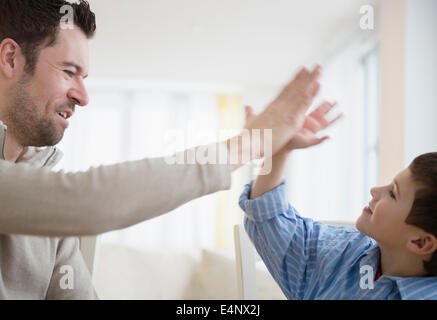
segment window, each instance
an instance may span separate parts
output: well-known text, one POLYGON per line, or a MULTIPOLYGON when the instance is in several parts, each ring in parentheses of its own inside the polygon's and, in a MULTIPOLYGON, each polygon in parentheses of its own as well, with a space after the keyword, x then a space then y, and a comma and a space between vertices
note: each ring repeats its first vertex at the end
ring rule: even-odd
MULTIPOLYGON (((56 168, 68 171, 78 171, 85 170, 92 166, 96 166, 151 157, 165 156, 197 145, 207 144, 218 140, 218 124, 217 92, 209 88, 184 89, 181 85, 178 90, 172 86, 135 85, 95 83, 89 87, 90 105, 85 108, 77 108, 75 116, 71 120, 71 124, 59 146, 65 157, 56 168)), ((198 248, 215 248, 216 237, 217 193, 190 202, 167 214, 123 230, 115 231, 100 235, 98 242, 114 242, 141 250, 156 248, 178 250, 188 250, 198 248)))
POLYGON ((375 185, 377 176, 377 160, 378 126, 377 122, 378 98, 378 80, 377 50, 371 46, 356 42, 345 47, 324 64, 324 70, 319 101, 334 99, 338 102, 338 109, 344 113, 345 117, 324 133, 332 138, 319 146, 304 150, 295 150, 289 160, 286 176, 289 188, 289 200, 302 216, 312 218, 316 220, 339 220, 352 222, 356 220, 369 200, 369 190, 371 186, 375 185))

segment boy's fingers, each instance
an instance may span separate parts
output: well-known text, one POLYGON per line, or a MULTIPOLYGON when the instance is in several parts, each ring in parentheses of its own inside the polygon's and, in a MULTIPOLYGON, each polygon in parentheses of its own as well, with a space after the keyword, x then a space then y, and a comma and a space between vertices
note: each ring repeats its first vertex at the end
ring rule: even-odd
POLYGON ((338 102, 336 101, 332 103, 329 103, 330 107, 326 110, 325 114, 327 113, 336 106, 337 106, 338 102))
POLYGON ((321 138, 317 138, 316 144, 315 142, 313 145, 313 146, 316 145, 318 145, 322 143, 330 138, 329 136, 325 136, 321 138))
POLYGON ((325 101, 319 105, 311 114, 311 115, 316 116, 323 116, 329 113, 337 104, 337 102, 331 103, 327 101, 325 101))
POLYGON ((332 124, 336 122, 340 119, 343 118, 344 114, 342 113, 338 115, 332 120, 330 121, 329 122, 327 126, 331 126, 332 124))
POLYGON ((306 147, 310 147, 318 145, 324 142, 324 141, 329 139, 329 136, 325 136, 321 138, 315 137, 311 139, 306 146, 306 147))
POLYGON ((320 130, 320 125, 317 120, 312 117, 306 117, 304 124, 304 128, 305 128, 311 131, 311 132, 315 133, 320 130))
POLYGON ((316 109, 324 115, 330 112, 330 110, 332 110, 337 103, 338 102, 331 103, 327 101, 324 102, 316 109))

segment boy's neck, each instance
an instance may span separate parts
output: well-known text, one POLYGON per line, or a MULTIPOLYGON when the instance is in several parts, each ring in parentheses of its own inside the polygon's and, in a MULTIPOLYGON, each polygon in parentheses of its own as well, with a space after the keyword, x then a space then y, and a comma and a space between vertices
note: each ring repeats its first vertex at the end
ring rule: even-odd
POLYGON ((388 248, 388 247, 379 245, 381 254, 380 258, 380 262, 381 274, 386 276, 407 277, 424 277, 429 275, 424 269, 423 264, 423 258, 410 252, 405 249, 393 248, 388 248))

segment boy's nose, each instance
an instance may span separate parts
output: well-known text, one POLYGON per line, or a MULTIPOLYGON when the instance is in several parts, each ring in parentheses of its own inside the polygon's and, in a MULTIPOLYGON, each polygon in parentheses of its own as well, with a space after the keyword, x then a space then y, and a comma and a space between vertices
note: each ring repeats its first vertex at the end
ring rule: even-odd
POLYGON ((373 198, 376 198, 377 194, 377 189, 378 188, 375 187, 371 188, 370 192, 373 198))

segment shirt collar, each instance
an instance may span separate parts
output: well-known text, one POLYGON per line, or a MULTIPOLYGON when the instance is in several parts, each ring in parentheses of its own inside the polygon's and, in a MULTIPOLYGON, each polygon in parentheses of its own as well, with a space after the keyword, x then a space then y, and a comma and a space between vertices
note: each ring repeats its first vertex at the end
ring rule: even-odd
MULTIPOLYGON (((431 294, 435 293, 434 298, 437 298, 437 277, 400 277, 381 275, 378 281, 385 279, 395 283, 398 289, 402 299, 414 300, 429 299, 431 294)), ((380 250, 376 242, 366 251, 360 262, 360 268, 365 265, 368 265, 372 267, 375 273, 378 269, 380 261, 380 250)))
MULTIPOLYGON (((35 147, 26 147, 24 153, 17 159, 16 163, 26 163, 30 165, 42 168, 43 167, 47 167, 51 168, 55 166, 62 158, 63 154, 57 147, 47 147, 43 148, 35 147)), ((7 127, 0 119, 0 160, 5 160, 4 153, 4 149, 6 138, 7 127)))
POLYGON ((397 277, 396 282, 402 298, 403 299, 415 300, 430 299, 430 295, 434 294, 432 298, 435 299, 437 298, 437 276, 431 277, 413 277, 405 278, 397 277))

